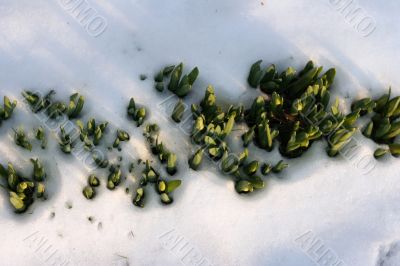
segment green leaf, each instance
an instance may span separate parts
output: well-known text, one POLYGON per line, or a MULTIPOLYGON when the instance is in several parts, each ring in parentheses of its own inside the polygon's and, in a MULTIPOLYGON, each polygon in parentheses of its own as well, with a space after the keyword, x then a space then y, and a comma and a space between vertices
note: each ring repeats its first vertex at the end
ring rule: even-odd
POLYGON ((224 138, 230 134, 232 130, 235 123, 235 115, 231 115, 228 120, 228 121, 225 125, 223 131, 223 135, 222 133, 223 138, 224 138))
POLYGON ((189 165, 191 169, 196 170, 198 169, 202 162, 204 150, 201 147, 200 149, 196 151, 196 152, 189 161, 189 165))
POLYGON ((375 106, 374 111, 377 113, 382 113, 390 98, 391 94, 391 87, 389 87, 388 93, 381 96, 379 99, 375 100, 375 106))
POLYGON ((390 153, 393 155, 391 156, 398 157, 400 156, 400 144, 398 143, 392 143, 394 144, 389 144, 389 147, 390 153))
POLYGON ((249 181, 252 185, 254 189, 261 189, 265 187, 265 182, 259 177, 257 176, 253 176, 249 178, 249 181))
POLYGON ((183 69, 183 63, 181 63, 176 67, 175 67, 171 74, 171 76, 170 81, 168 85, 168 89, 173 92, 174 92, 178 89, 179 81, 180 81, 183 69))
POLYGON ((389 101, 386 105, 383 113, 385 117, 386 117, 390 118, 400 105, 400 96, 397 96, 389 101))
POLYGON ((177 172, 176 165, 177 158, 175 153, 169 153, 167 157, 167 170, 168 174, 173 175, 177 172))
POLYGON ((257 88, 259 84, 263 74, 263 71, 261 71, 261 66, 262 60, 260 60, 256 62, 251 66, 250 72, 248 77, 248 81, 249 85, 253 88, 257 88))
POLYGON ((9 192, 10 196, 10 202, 12 205, 16 212, 24 212, 26 210, 26 206, 24 202, 22 197, 16 193, 12 191, 9 192))
POLYGON ((374 157, 377 159, 381 158, 386 155, 389 151, 390 150, 386 149, 385 149, 380 148, 376 149, 374 153, 374 157))
POLYGON ((188 78, 189 85, 191 85, 192 86, 196 80, 199 74, 199 69, 196 67, 189 73, 188 78))
POLYGON ((173 192, 176 189, 181 185, 182 181, 180 180, 172 180, 167 182, 167 187, 166 192, 169 193, 173 192))
POLYGON ((145 191, 143 187, 139 187, 136 191, 136 195, 134 196, 133 203, 135 206, 143 208, 144 207, 145 191))
POLYGON ((86 188, 85 186, 82 192, 84 196, 88 199, 93 199, 95 197, 96 193, 94 189, 90 186, 86 186, 86 188))
POLYGON ((84 97, 80 95, 78 94, 80 93, 75 93, 70 96, 70 101, 69 106, 67 112, 67 114, 70 119, 78 117, 82 110, 84 105, 84 97))
POLYGON ((244 172, 248 175, 250 176, 255 174, 257 171, 259 167, 259 162, 256 160, 253 161, 247 164, 244 168, 244 172))
POLYGON ((254 188, 251 182, 250 182, 246 180, 239 180, 241 181, 237 181, 235 185, 235 190, 240 194, 246 194, 252 192, 253 192, 254 188))
POLYGON ((171 65, 166 67, 163 69, 163 74, 164 76, 168 76, 173 71, 175 67, 175 65, 171 65))
POLYGON ((0 174, 1 176, 6 178, 8 175, 8 171, 4 168, 2 164, 0 164, 0 174))
POLYGON ((281 160, 272 168, 272 172, 276 173, 280 173, 283 170, 288 167, 288 164, 287 164, 283 162, 285 161, 281 160))
POLYGON ((160 199, 162 203, 167 205, 172 203, 173 201, 173 200, 167 193, 163 193, 161 194, 160 195, 160 199))
POLYGON ((176 123, 180 123, 183 117, 184 112, 185 110, 185 106, 182 100, 180 99, 175 106, 171 117, 176 123))

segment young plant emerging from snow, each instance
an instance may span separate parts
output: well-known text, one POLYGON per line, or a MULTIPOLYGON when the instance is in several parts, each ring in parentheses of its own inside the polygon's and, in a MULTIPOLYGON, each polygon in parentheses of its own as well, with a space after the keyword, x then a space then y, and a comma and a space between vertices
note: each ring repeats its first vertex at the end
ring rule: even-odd
POLYGON ((45 149, 47 145, 47 141, 45 131, 43 128, 44 127, 39 126, 41 127, 38 127, 35 131, 35 138, 40 141, 41 141, 41 148, 44 149, 45 149))
POLYGON ((26 211, 36 198, 46 198, 45 191, 45 186, 43 182, 45 180, 46 174, 44 169, 41 163, 38 159, 31 159, 34 167, 32 178, 28 178, 24 177, 17 172, 12 164, 8 162, 7 168, 0 164, 0 177, 2 177, 2 182, 0 182, 0 186, 1 186, 8 192, 11 205, 16 213, 22 213, 26 211))
POLYGON ((171 195, 172 192, 181 185, 181 180, 172 180, 168 181, 162 178, 158 172, 151 166, 149 161, 147 160, 145 164, 145 167, 142 173, 142 178, 141 178, 139 187, 137 188, 133 199, 133 203, 135 206, 143 208, 145 204, 145 195, 146 191, 145 188, 150 184, 154 186, 159 196, 162 203, 167 205, 172 203, 173 199, 171 195))
POLYGON ((137 107, 134 99, 132 98, 131 98, 128 106, 127 111, 128 116, 136 122, 137 126, 138 127, 140 127, 142 125, 146 118, 146 111, 145 107, 137 107))
POLYGON ((112 147, 120 149, 120 142, 130 141, 130 137, 129 135, 126 131, 118 129, 117 131, 117 135, 112 147))
POLYGON ((32 146, 23 129, 21 128, 16 130, 14 129, 13 128, 14 134, 14 140, 16 144, 17 145, 21 147, 30 151, 32 150, 32 146))
POLYGON ((93 199, 96 195, 96 190, 94 189, 100 185, 100 181, 95 175, 91 174, 88 178, 88 185, 83 188, 82 192, 85 198, 89 199, 93 199))
POLYGON ((197 78, 199 74, 198 68, 196 67, 188 74, 183 75, 183 63, 178 64, 180 65, 174 66, 174 65, 166 67, 157 74, 154 79, 156 83, 155 84, 155 88, 160 92, 164 90, 164 79, 170 75, 170 79, 168 85, 168 90, 169 90, 180 98, 184 98, 192 89, 192 87, 197 78))
POLYGON ((194 170, 199 169, 205 155, 212 160, 219 163, 221 172, 232 177, 235 183, 235 188, 238 193, 248 193, 264 187, 264 181, 255 174, 259 168, 259 163, 255 160, 249 163, 245 163, 249 154, 247 147, 243 152, 238 154, 232 153, 226 139, 231 133, 236 123, 242 122, 244 118, 244 110, 243 106, 230 106, 225 112, 222 107, 217 105, 215 93, 213 87, 209 86, 206 90, 205 95, 199 105, 194 104, 191 108, 194 122, 191 135, 192 141, 200 146, 194 154, 190 158, 188 162, 190 167, 194 170))
POLYGON ((89 119, 85 126, 83 122, 79 119, 76 123, 80 130, 80 140, 84 143, 85 147, 86 148, 90 150, 93 146, 97 146, 100 142, 103 137, 104 137, 104 133, 108 125, 108 122, 98 123, 97 124, 95 120, 96 119, 93 118, 89 119))
POLYGON ((61 151, 67 154, 70 154, 73 148, 73 145, 72 140, 69 134, 65 132, 65 130, 62 126, 60 129, 60 133, 59 144, 61 151))
POLYGON ((23 91, 22 94, 25 100, 30 106, 32 111, 35 113, 42 111, 45 111, 49 118, 56 119, 63 115, 67 115, 70 120, 79 116, 84 106, 84 97, 78 93, 75 93, 70 96, 69 104, 65 104, 64 102, 60 101, 54 101, 53 97, 56 91, 52 90, 43 97, 38 93, 30 91, 23 91))
POLYGON ((0 127, 3 121, 9 120, 12 114, 17 104, 17 101, 15 101, 11 102, 9 98, 6 96, 4 96, 4 100, 3 107, 0 106, 0 127))
POLYGON ((161 163, 165 163, 167 164, 166 169, 168 174, 173 175, 177 172, 177 158, 176 154, 168 150, 165 146, 159 139, 159 127, 155 124, 147 124, 144 130, 144 134, 143 134, 148 143, 149 143, 152 154, 158 157, 158 158, 161 163))
POLYGON ((388 153, 395 157, 400 156, 400 144, 395 143, 396 137, 400 135, 400 121, 398 120, 400 117, 400 96, 391 98, 391 90, 390 87, 388 93, 384 94, 374 101, 370 98, 364 98, 356 101, 351 105, 352 110, 359 110, 361 116, 372 114, 369 123, 364 127, 363 132, 364 136, 373 140, 378 144, 387 145, 387 148, 381 147, 376 149, 373 156, 377 159, 384 157, 388 153))

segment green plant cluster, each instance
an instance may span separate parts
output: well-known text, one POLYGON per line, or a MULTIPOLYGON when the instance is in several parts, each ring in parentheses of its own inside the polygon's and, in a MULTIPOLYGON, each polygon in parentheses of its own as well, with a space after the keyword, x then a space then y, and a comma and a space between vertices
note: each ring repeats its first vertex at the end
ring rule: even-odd
POLYGON ((145 168, 143 169, 142 176, 139 186, 136 190, 135 195, 133 199, 133 203, 135 206, 143 208, 145 204, 146 187, 150 184, 153 185, 160 198, 160 200, 162 203, 167 205, 172 203, 173 199, 171 193, 177 188, 181 185, 181 180, 172 180, 166 181, 168 180, 162 178, 159 172, 154 169, 151 165, 148 159, 145 163, 145 168))
MULTIPOLYGON (((235 183, 235 188, 238 193, 250 193, 265 186, 265 181, 256 173, 260 169, 258 160, 247 162, 249 155, 249 150, 246 148, 238 154, 232 152, 226 139, 231 133, 235 125, 244 121, 245 115, 244 107, 240 105, 236 106, 231 105, 225 110, 217 104, 217 101, 213 86, 209 86, 206 90, 205 95, 199 105, 195 104, 191 105, 192 115, 194 121, 192 129, 191 138, 192 142, 200 146, 190 158, 188 162, 190 167, 194 170, 198 170, 203 160, 203 156, 205 155, 218 165, 221 172, 232 177, 235 183)), ((264 175, 269 174, 264 170, 264 175)))
POLYGON ((85 147, 86 148, 90 150, 93 146, 98 146, 100 142, 103 137, 104 137, 104 133, 108 125, 108 122, 98 123, 96 123, 96 119, 92 118, 90 119, 89 119, 85 126, 83 122, 79 119, 76 123, 80 130, 80 140, 84 143, 85 147))
POLYGON ((146 108, 142 106, 143 107, 137 107, 135 102, 134 98, 131 98, 128 106, 127 111, 128 116, 136 122, 138 128, 139 127, 142 125, 146 118, 146 108))
POLYGON ((174 65, 168 66, 164 68, 156 74, 154 78, 155 82, 155 88, 161 92, 165 89, 164 80, 169 77, 168 90, 176 95, 181 98, 183 98, 188 95, 188 94, 192 89, 192 87, 197 78, 199 74, 199 69, 196 67, 191 70, 189 74, 183 74, 183 70, 184 66, 182 62, 176 66, 174 65))
POLYGON ((279 73, 274 64, 262 69, 260 60, 251 67, 248 80, 251 87, 260 89, 264 94, 255 99, 250 109, 246 110, 245 118, 250 130, 243 135, 243 141, 245 146, 253 140, 257 146, 268 151, 272 150, 275 144, 279 141, 279 150, 283 156, 290 158, 298 157, 308 150, 316 140, 326 139, 328 144, 327 150, 328 156, 336 156, 356 132, 355 123, 360 115, 360 110, 357 109, 346 115, 340 112, 338 99, 334 104, 330 105, 330 88, 334 80, 336 72, 333 67, 324 73, 322 67, 316 66, 310 60, 300 72, 291 67, 279 73))
MULTIPOLYGON (((336 76, 336 69, 332 68, 323 73, 323 68, 310 61, 299 71, 291 67, 279 72, 275 65, 263 67, 261 59, 251 66, 247 81, 252 88, 260 89, 260 93, 246 109, 243 105, 219 105, 213 86, 208 86, 203 97, 198 104, 191 104, 192 128, 190 138, 195 147, 194 152, 188 159, 189 168, 199 171, 206 156, 215 164, 222 173, 232 178, 236 192, 246 194, 265 187, 266 181, 262 178, 274 173, 280 173, 289 166, 283 159, 273 164, 263 159, 250 158, 250 150, 255 147, 270 152, 277 147, 283 157, 294 158, 302 156, 317 141, 323 141, 327 143, 326 151, 329 156, 337 156, 356 134, 362 117, 368 120, 362 131, 363 135, 380 145, 374 153, 375 158, 380 158, 389 153, 396 157, 400 156, 400 143, 395 141, 400 134, 400 96, 392 97, 391 90, 376 99, 368 97, 352 102, 350 113, 342 113, 338 99, 332 101, 330 92, 336 76), (246 128, 240 135, 243 148, 239 151, 232 151, 232 142, 238 138, 230 136, 239 124, 246 128)), ((16 171, 10 162, 6 168, 0 165, 0 174, 5 182, 3 186, 9 193, 10 201, 16 212, 24 212, 33 202, 35 198, 45 198, 45 187, 43 183, 46 177, 44 167, 38 159, 31 159, 34 167, 32 178, 25 178, 16 171)), ((183 63, 167 66, 155 75, 155 88, 159 91, 163 91, 167 83, 168 90, 179 97, 171 115, 176 124, 182 122, 186 107, 184 99, 192 90, 199 73, 197 66, 184 75, 183 63)), ((52 120, 64 116, 74 120, 79 117, 83 109, 85 101, 84 97, 78 93, 71 94, 67 103, 53 99, 56 92, 52 90, 43 96, 39 93, 27 90, 21 94, 34 113, 43 112, 52 120)), ((85 124, 80 120, 76 121, 79 131, 76 136, 61 125, 59 136, 59 147, 65 153, 71 153, 79 138, 87 150, 91 150, 102 142, 109 122, 100 123, 91 117, 85 124)), ((139 184, 133 198, 133 205, 144 207, 147 186, 151 183, 163 204, 171 204, 173 200, 171 193, 181 185, 181 180, 167 180, 146 160, 139 184)), ((160 139, 159 127, 155 124, 146 124, 143 134, 152 154, 166 167, 166 172, 170 175, 176 174, 178 162, 176 154, 167 149, 160 139)), ((95 153, 92 158, 98 167, 108 169, 107 188, 113 190, 119 186, 124 179, 120 164, 111 162, 95 153)), ((145 121, 148 115, 145 107, 136 104, 132 97, 127 108, 127 115, 140 127, 145 121)), ((81 193, 88 199, 93 199, 100 181, 93 173, 81 193)), ((14 130, 14 141, 18 146, 31 151, 32 145, 24 129, 14 130)), ((17 104, 4 96, 4 103, 0 110, 0 124, 10 118, 17 104)), ((127 131, 118 129, 110 151, 114 147, 121 151, 121 142, 129 141, 131 137, 127 131)), ((42 126, 34 130, 34 136, 45 150, 47 144, 46 133, 42 126)), ((132 162, 129 167, 130 174, 135 169, 132 162)), ((118 161, 123 161, 122 156, 118 156, 118 161)))
POLYGON ((387 148, 377 148, 373 156, 378 159, 389 153, 393 156, 396 157, 400 156, 400 143, 396 143, 396 137, 400 135, 400 123, 399 119, 400 115, 400 96, 391 97, 391 89, 389 89, 388 93, 383 94, 378 98, 374 100, 368 97, 355 101, 351 105, 351 110, 359 110, 361 116, 370 115, 369 121, 363 129, 362 133, 366 137, 371 139, 375 142, 379 144, 387 145, 387 148))
POLYGON ((53 97, 56 91, 52 90, 42 97, 39 93, 34 92, 30 91, 24 91, 22 94, 25 100, 30 106, 33 112, 36 113, 44 111, 50 119, 56 119, 62 116, 62 115, 66 115, 69 119, 78 118, 84 106, 85 100, 83 96, 78 93, 75 93, 70 96, 69 103, 67 104, 61 101, 54 101, 53 97))
POLYGON ((13 102, 6 96, 4 96, 4 100, 3 107, 0 106, 0 127, 2 123, 2 122, 8 120, 12 115, 16 106, 17 106, 17 101, 14 100, 13 102))
POLYGON ((9 200, 13 208, 16 213, 21 213, 25 212, 34 201, 34 200, 39 198, 46 199, 45 188, 44 182, 46 178, 46 173, 44 168, 41 162, 37 159, 30 159, 33 165, 33 169, 32 174, 30 178, 25 177, 16 171, 12 163, 8 163, 7 168, 0 164, 0 175, 3 179, 3 184, 0 184, 9 194, 9 200))
POLYGON ((177 171, 177 158, 176 154, 167 149, 163 143, 159 139, 159 129, 158 125, 154 124, 147 124, 144 130, 143 134, 150 147, 151 151, 153 155, 157 156, 157 157, 161 163, 166 164, 166 170, 169 175, 174 175, 177 171))
POLYGON ((120 144, 121 142, 125 142, 130 140, 130 136, 128 132, 124 131, 125 130, 118 129, 116 135, 116 137, 114 141, 113 146, 114 148, 118 148, 120 151, 120 144))

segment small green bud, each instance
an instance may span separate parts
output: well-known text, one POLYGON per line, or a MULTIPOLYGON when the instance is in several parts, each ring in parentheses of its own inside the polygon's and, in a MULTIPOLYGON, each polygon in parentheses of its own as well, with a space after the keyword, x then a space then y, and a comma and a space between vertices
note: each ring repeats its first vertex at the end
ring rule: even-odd
POLYGON ((400 155, 400 144, 398 143, 392 143, 394 144, 389 144, 389 148, 391 155, 395 157, 399 157, 400 155))
POLYGON ((31 158, 30 160, 33 164, 34 165, 33 178, 35 181, 39 181, 39 182, 44 180, 46 176, 46 174, 43 166, 39 160, 40 159, 35 159, 31 158))
POLYGON ((259 167, 259 162, 255 160, 249 163, 244 167, 244 171, 247 175, 251 176, 255 174, 257 171, 259 167))
POLYGON ((129 134, 125 131, 121 130, 117 130, 117 136, 120 141, 129 141, 130 139, 130 138, 129 134))
POLYGON ((63 127, 61 127, 60 138, 59 144, 61 149, 63 152, 68 154, 71 153, 72 149, 72 142, 70 137, 68 133, 67 135, 63 127))
POLYGON ((397 96, 389 101, 386 105, 383 112, 383 115, 388 118, 392 117, 393 115, 396 111, 400 105, 400 96, 397 96))
POLYGON ((146 117, 146 109, 143 107, 142 107, 138 109, 137 110, 135 114, 135 119, 137 126, 138 127, 142 125, 146 117))
POLYGON ((12 191, 9 192, 10 197, 9 199, 15 211, 15 212, 20 213, 24 212, 27 208, 27 206, 24 201, 25 199, 25 195, 20 193, 18 194, 12 191))
POLYGON ((78 117, 82 110, 84 105, 84 97, 80 95, 77 93, 70 95, 70 102, 67 110, 67 114, 70 119, 78 117))
POLYGON ((197 78, 199 74, 199 70, 196 66, 189 74, 188 77, 190 87, 191 86, 193 85, 197 78))
POLYGON ((157 190, 159 194, 164 193, 166 190, 167 189, 167 185, 165 181, 161 180, 159 182, 158 180, 157 186, 157 190))
POLYGON ((160 195, 160 199, 163 204, 167 205, 172 203, 173 201, 172 197, 171 197, 166 193, 161 193, 160 195))
POLYGON ((371 120, 365 127, 363 131, 364 132, 362 132, 365 137, 370 138, 372 134, 373 130, 374 124, 371 120))
POLYGON ((284 163, 284 161, 283 160, 279 161, 272 169, 272 172, 277 173, 279 173, 283 170, 288 167, 288 164, 284 163))
POLYGON ((3 108, 0 107, 0 126, 3 119, 4 121, 9 119, 11 116, 17 104, 17 101, 15 101, 11 102, 9 98, 6 96, 4 96, 4 101, 3 108))
POLYGON ((134 98, 131 98, 128 106, 127 112, 130 117, 133 118, 135 117, 136 107, 135 101, 134 98))
POLYGON ((240 180, 236 182, 235 186, 235 190, 240 194, 246 194, 252 192, 253 192, 254 188, 252 184, 249 181, 245 180, 240 180))
POLYGON ((86 186, 83 190, 83 194, 87 199, 91 199, 95 197, 95 193, 96 194, 94 189, 90 186, 86 186))
POLYGON ((37 183, 37 187, 36 194, 37 198, 43 198, 45 195, 45 185, 42 183, 37 183))
POLYGON ((167 170, 168 174, 173 175, 177 172, 176 162, 177 160, 176 154, 173 153, 169 153, 167 158, 167 170))
POLYGON ((375 150, 374 155, 375 159, 377 159, 381 158, 386 155, 389 151, 388 149, 379 148, 375 150))
POLYGON ((243 164, 247 159, 249 155, 249 152, 247 148, 245 148, 241 154, 239 156, 239 166, 243 165, 243 164))
POLYGON ((171 76, 170 81, 168 87, 168 88, 171 92, 175 92, 177 90, 182 73, 183 69, 183 63, 180 63, 179 65, 175 67, 171 73, 171 76))
POLYGON ((47 142, 45 133, 43 127, 40 126, 40 127, 36 129, 35 134, 36 139, 41 141, 41 148, 44 149, 46 148, 47 142))
POLYGON ((171 65, 166 67, 165 67, 162 72, 163 74, 163 76, 169 76, 174 69, 175 67, 175 65, 171 65))
POLYGON ((180 99, 175 106, 171 117, 176 123, 180 123, 183 117, 185 110, 185 106, 182 100, 180 99))
POLYGON ((254 189, 260 189, 264 188, 265 184, 263 180, 259 177, 254 175, 250 177, 249 177, 248 181, 251 183, 254 189))
POLYGON ((264 163, 261 168, 261 172, 264 176, 268 175, 271 171, 272 170, 272 166, 270 164, 264 163))
POLYGON ((195 153, 189 160, 189 164, 190 168, 194 170, 198 170, 198 169, 202 162, 204 151, 202 148, 199 148, 195 153))
POLYGON ((27 137, 23 129, 17 129, 19 130, 14 130, 14 140, 16 144, 17 145, 21 147, 30 151, 32 150, 32 146, 27 137))
POLYGON ((390 98, 391 92, 391 88, 389 88, 388 93, 381 96, 379 99, 375 100, 375 106, 374 111, 377 113, 382 113, 383 110, 387 104, 390 98))
POLYGON ((352 103, 351 108, 352 111, 354 111, 358 109, 361 110, 361 115, 367 114, 372 112, 376 105, 376 103, 370 98, 363 98, 352 103))
POLYGON ((253 141, 255 133, 254 132, 254 128, 256 127, 251 127, 249 130, 242 135, 243 145, 244 147, 248 147, 249 144, 253 141))
POLYGON ((110 190, 114 190, 115 189, 115 185, 112 180, 108 180, 107 183, 107 188, 110 190))
POLYGON ((64 103, 60 102, 55 102, 50 105, 46 111, 46 112, 50 119, 56 119, 61 116, 67 111, 67 107, 64 103))
POLYGON ((26 195, 30 195, 33 190, 35 186, 33 182, 28 181, 24 181, 19 183, 18 183, 16 191, 18 193, 24 193, 26 195))
POLYGON ((259 84, 263 74, 264 74, 262 70, 261 71, 261 66, 262 60, 260 60, 256 62, 251 66, 250 72, 248 77, 248 81, 249 85, 253 88, 257 88, 259 84))
POLYGON ((144 207, 145 191, 143 187, 139 187, 136 191, 136 195, 134 196, 133 203, 135 206, 143 208, 144 207))
POLYGON ((100 185, 100 181, 96 176, 92 174, 92 176, 91 174, 88 178, 88 184, 92 187, 98 187, 100 185))

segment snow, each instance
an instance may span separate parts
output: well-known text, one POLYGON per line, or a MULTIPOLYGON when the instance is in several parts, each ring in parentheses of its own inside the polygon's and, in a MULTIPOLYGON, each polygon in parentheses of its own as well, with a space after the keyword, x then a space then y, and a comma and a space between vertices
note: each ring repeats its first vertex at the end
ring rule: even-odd
MULTIPOLYGON (((247 87, 246 78, 250 65, 258 59, 263 59, 265 64, 274 62, 281 69, 290 66, 301 67, 309 58, 328 68, 335 65, 338 72, 333 92, 346 104, 351 98, 369 95, 377 96, 392 85, 393 95, 400 94, 399 62, 400 28, 398 16, 400 5, 399 1, 353 1, 350 8, 360 8, 361 18, 370 17, 375 29, 367 36, 341 8, 339 1, 274 0, 250 1, 231 0, 175 1, 55 1, 1 0, 0 6, 0 94, 20 101, 12 120, 0 126, 0 163, 13 162, 21 169, 30 169, 29 157, 43 158, 50 171, 49 181, 50 197, 46 202, 36 202, 25 215, 13 215, 4 191, 0 198, 0 261, 5 265, 71 265, 193 265, 272 265, 332 265, 333 261, 348 265, 400 265, 400 222, 398 161, 392 157, 380 164, 371 159, 375 145, 371 141, 359 136, 363 148, 356 158, 327 158, 323 143, 317 144, 302 158, 289 161, 290 168, 280 175, 269 178, 267 188, 248 197, 236 194, 231 181, 216 172, 210 163, 199 172, 183 170, 190 150, 187 137, 168 119, 160 104, 169 94, 159 94, 153 88, 153 76, 162 66, 183 61, 187 70, 195 66, 200 68, 200 77, 189 100, 196 101, 202 96, 207 85, 213 84, 220 101, 247 101, 256 94, 247 87), (132 140, 122 145, 125 158, 149 158, 142 136, 142 129, 125 119, 126 106, 131 96, 151 110, 150 120, 161 125, 162 138, 178 155, 183 185, 174 194, 174 205, 162 207, 154 193, 150 193, 145 210, 132 206, 131 197, 125 193, 125 185, 133 187, 131 178, 112 193, 102 186, 93 202, 87 200, 80 194, 89 172, 79 159, 61 154, 53 136, 46 151, 41 151, 37 142, 32 153, 23 151, 12 143, 11 128, 21 125, 28 131, 42 123, 23 106, 20 93, 23 88, 33 88, 44 92, 52 88, 57 89, 57 99, 67 100, 69 95, 78 91, 87 97, 83 120, 91 117, 111 121, 113 129, 122 128, 131 132, 132 140), (71 10, 71 4, 80 2, 86 8, 92 8, 98 18, 99 30, 92 30, 77 18, 77 11, 71 10), (324 252, 333 257, 330 264, 320 258, 324 252), (145 82, 139 79, 141 73, 149 77, 145 82), (71 209, 66 208, 66 202, 73 204, 71 209), (87 221, 89 216, 94 217, 94 222, 87 221)), ((277 151, 270 153, 256 151, 257 155, 276 163, 280 158, 277 151)))

